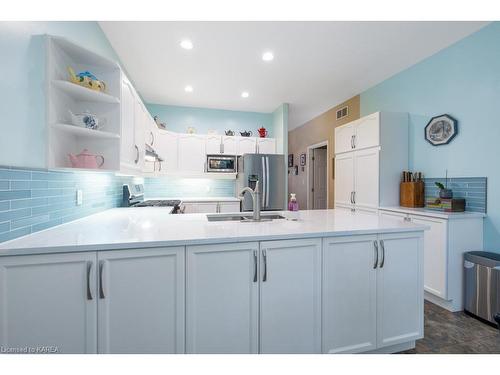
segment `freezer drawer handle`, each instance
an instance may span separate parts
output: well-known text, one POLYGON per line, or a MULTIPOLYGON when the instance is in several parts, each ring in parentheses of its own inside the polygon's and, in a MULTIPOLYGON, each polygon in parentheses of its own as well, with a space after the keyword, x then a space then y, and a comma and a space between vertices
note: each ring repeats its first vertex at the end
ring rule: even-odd
POLYGON ((104 299, 105 297, 103 285, 103 277, 104 265, 104 261, 101 261, 99 264, 99 297, 100 299, 104 299))
POLYGON ((385 263, 385 251, 384 240, 380 240, 380 246, 382 250, 382 256, 380 266, 380 268, 383 268, 385 263))
POLYGON ((373 241, 374 247, 374 260, 373 269, 375 269, 377 268, 378 260, 378 243, 375 239, 375 241, 373 241))
POLYGON ((265 248, 262 252, 264 264, 263 280, 261 281, 266 282, 267 280, 267 254, 265 248))
POLYGON ((253 251, 254 263, 254 273, 253 282, 257 282, 257 250, 255 250, 253 251))
POLYGON ((87 300, 93 300, 92 291, 91 292, 90 281, 91 270, 92 268, 93 262, 89 261, 87 263, 87 300))

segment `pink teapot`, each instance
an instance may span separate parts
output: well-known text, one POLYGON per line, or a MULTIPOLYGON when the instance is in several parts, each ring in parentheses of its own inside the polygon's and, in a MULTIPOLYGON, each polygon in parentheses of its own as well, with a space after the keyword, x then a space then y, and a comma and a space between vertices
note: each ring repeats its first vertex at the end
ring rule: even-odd
POLYGON ((76 168, 97 169, 102 167, 104 163, 104 156, 98 155, 90 154, 86 148, 80 154, 76 155, 72 154, 68 154, 72 167, 76 168))

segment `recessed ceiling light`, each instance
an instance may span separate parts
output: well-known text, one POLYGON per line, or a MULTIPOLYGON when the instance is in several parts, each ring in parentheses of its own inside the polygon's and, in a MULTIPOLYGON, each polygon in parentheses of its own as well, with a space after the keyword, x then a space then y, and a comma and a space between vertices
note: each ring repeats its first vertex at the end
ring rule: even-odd
POLYGON ((272 61, 274 58, 274 56, 272 52, 270 51, 266 51, 268 52, 264 52, 262 56, 262 60, 265 61, 272 61))
POLYGON ((247 98, 249 97, 249 93, 245 91, 241 93, 241 97, 243 98, 247 98))
POLYGON ((190 39, 185 39, 180 42, 180 46, 184 49, 189 50, 193 49, 193 44, 190 39))
POLYGON ((187 92, 193 92, 193 87, 189 85, 187 85, 184 90, 187 92))

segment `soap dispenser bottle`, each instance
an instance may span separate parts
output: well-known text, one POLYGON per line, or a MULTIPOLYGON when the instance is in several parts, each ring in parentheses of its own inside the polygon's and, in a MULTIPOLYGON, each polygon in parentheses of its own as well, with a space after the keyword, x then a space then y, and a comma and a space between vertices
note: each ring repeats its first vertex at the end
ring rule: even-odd
POLYGON ((288 216, 290 220, 298 220, 299 210, 299 206, 296 198, 296 194, 291 192, 289 202, 288 204, 289 216, 288 216))

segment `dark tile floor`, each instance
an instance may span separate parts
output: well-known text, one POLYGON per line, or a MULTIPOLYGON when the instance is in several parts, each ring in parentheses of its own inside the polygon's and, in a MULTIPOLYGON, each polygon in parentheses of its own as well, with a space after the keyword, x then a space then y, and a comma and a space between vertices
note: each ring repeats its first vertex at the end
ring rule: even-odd
POLYGON ((424 328, 424 338, 417 341, 415 349, 403 352, 410 354, 429 354, 433 353, 442 354, 500 354, 500 331, 469 316, 462 312, 452 313, 438 306, 426 301, 425 303, 424 328))

